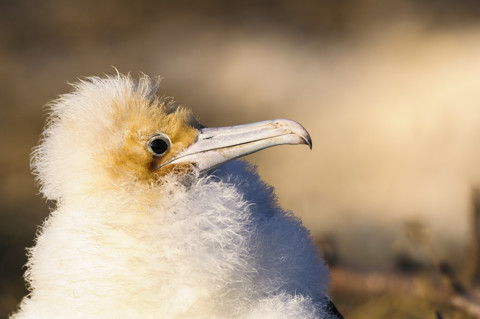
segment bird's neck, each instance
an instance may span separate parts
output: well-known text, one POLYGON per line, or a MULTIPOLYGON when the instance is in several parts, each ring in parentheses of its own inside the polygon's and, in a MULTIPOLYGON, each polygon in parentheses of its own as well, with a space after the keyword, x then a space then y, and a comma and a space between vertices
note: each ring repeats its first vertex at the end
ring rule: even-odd
MULTIPOLYGON (((249 216, 248 205, 231 185, 202 178, 190 187, 167 186, 161 190, 152 189, 146 194, 118 192, 107 197, 65 200, 46 222, 34 248, 29 263, 29 280, 34 290, 31 298, 42 304, 48 304, 50 300, 57 300, 61 311, 75 311, 84 314, 91 308, 97 311, 103 307, 118 309, 120 318, 130 311, 152 307, 157 311, 172 313, 195 309, 196 305, 208 307, 211 297, 227 287, 224 278, 237 277, 231 273, 254 273, 244 261, 248 256, 247 246, 252 235, 247 227, 249 216)), ((230 287, 229 292, 236 290, 230 287)))

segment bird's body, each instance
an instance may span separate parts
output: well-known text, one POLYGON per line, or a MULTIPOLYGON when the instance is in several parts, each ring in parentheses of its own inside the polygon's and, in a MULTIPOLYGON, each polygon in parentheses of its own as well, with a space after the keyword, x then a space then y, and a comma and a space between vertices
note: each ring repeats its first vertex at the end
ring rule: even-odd
POLYGON ((297 218, 279 207, 272 188, 264 184, 251 166, 242 161, 232 161, 206 174, 206 169, 220 164, 216 156, 213 161, 208 152, 220 152, 215 147, 201 153, 209 159, 192 162, 190 158, 199 152, 187 152, 204 137, 207 142, 217 139, 216 131, 201 127, 187 111, 155 96, 156 84, 145 76, 137 85, 130 77, 118 76, 104 79, 92 78, 77 85, 74 92, 64 96, 52 105, 53 113, 42 142, 35 154, 33 163, 46 197, 57 201, 57 208, 46 221, 30 253, 26 277, 32 293, 24 299, 18 312, 11 319, 53 318, 336 318, 327 295, 328 270, 311 242, 308 232, 297 218))

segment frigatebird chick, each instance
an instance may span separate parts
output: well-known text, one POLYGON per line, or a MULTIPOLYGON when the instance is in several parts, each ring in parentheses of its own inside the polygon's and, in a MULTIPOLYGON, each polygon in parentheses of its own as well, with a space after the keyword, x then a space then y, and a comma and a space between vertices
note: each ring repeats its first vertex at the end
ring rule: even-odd
POLYGON ((41 143, 33 153, 32 164, 44 196, 56 203, 56 208, 44 223, 29 254, 26 277, 30 290, 12 319, 35 318, 283 318, 340 318, 328 296, 329 272, 311 241, 309 233, 293 214, 280 208, 271 187, 262 182, 252 166, 240 161, 226 162, 268 147, 284 144, 311 144, 310 135, 298 123, 287 120, 275 120, 231 127, 207 128, 199 124, 189 110, 176 104, 172 99, 157 96, 158 81, 145 76, 136 81, 129 76, 118 75, 104 78, 92 77, 75 84, 71 93, 62 96, 50 105, 50 114, 41 143))

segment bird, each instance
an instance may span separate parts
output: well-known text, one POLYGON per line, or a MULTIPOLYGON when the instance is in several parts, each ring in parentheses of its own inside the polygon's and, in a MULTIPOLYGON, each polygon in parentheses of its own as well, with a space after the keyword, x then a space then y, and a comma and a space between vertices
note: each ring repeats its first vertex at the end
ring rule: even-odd
POLYGON ((330 271, 313 243, 309 232, 293 213, 280 207, 272 186, 262 181, 255 166, 238 158, 271 146, 304 144, 313 147, 310 135, 299 123, 289 120, 269 120, 248 124, 215 128, 202 125, 188 108, 179 104, 172 98, 159 94, 159 78, 142 75, 135 77, 118 73, 111 75, 86 77, 73 84, 70 92, 62 95, 48 105, 48 118, 39 144, 32 153, 31 164, 42 195, 55 206, 39 229, 33 247, 29 248, 25 276, 29 292, 10 319, 51 318, 281 318, 343 318, 330 299, 330 271))

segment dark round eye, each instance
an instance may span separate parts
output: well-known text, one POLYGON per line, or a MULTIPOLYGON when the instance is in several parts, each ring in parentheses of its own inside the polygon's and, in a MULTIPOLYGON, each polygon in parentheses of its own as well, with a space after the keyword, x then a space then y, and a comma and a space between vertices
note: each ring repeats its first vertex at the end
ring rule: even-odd
POLYGON ((171 142, 168 136, 164 134, 157 134, 150 138, 148 142, 148 147, 151 152, 156 156, 161 156, 165 154, 168 150, 170 148, 171 142))

